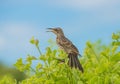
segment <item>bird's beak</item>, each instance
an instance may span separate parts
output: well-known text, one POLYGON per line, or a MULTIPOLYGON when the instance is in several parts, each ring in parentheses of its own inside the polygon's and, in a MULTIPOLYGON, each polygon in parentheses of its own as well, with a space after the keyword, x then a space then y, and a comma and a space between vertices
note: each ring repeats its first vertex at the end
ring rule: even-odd
POLYGON ((45 32, 53 32, 55 30, 52 28, 47 28, 47 31, 45 32))

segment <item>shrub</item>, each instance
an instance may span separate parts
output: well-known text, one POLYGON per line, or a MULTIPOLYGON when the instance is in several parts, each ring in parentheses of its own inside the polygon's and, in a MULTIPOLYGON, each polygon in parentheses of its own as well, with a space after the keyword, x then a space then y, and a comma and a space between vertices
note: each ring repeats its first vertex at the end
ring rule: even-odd
POLYGON ((47 47, 45 53, 41 53, 39 46, 39 41, 33 38, 32 38, 30 42, 34 45, 35 45, 38 50, 40 54, 40 56, 38 57, 30 55, 28 55, 26 59, 21 59, 23 58, 18 59, 15 65, 17 69, 27 74, 28 76, 29 77, 18 83, 23 84, 120 84, 120 50, 119 52, 120 46, 120 33, 113 33, 112 37, 113 41, 111 44, 107 45, 103 45, 100 40, 94 43, 89 42, 91 41, 86 42, 86 47, 84 51, 83 57, 80 57, 80 61, 83 66, 84 70, 84 73, 82 73, 78 70, 73 68, 72 70, 67 64, 68 59, 66 53, 58 49, 52 49, 51 47, 47 47), (38 62, 36 66, 34 67, 32 67, 33 60, 38 62), (61 60, 58 59, 65 59, 65 63, 59 61, 61 60))

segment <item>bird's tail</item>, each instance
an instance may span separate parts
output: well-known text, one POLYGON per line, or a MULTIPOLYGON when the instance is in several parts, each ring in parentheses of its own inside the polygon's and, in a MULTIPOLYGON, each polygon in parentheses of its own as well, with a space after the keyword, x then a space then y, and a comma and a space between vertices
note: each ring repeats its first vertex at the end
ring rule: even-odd
POLYGON ((75 54, 71 54, 71 53, 68 55, 69 59, 68 64, 71 68, 75 67, 73 68, 78 68, 83 74, 84 71, 82 65, 81 65, 77 55, 75 54))

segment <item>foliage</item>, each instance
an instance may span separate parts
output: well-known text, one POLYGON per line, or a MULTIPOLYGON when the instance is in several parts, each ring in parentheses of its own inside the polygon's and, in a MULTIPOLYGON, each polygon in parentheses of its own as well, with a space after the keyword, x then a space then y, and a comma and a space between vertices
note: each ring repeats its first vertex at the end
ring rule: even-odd
MULTIPOLYGON (((0 84, 2 84, 4 80, 5 81, 6 79, 8 79, 8 81, 12 80, 12 79, 16 79, 16 81, 20 82, 19 81, 21 81, 26 78, 26 75, 23 72, 20 72, 20 71, 12 67, 9 67, 5 65, 3 63, 0 63, 0 84), (4 79, 1 81, 1 79, 4 79), (2 83, 1 82, 2 82, 2 83)), ((7 84, 7 83, 4 83, 7 84)), ((8 82, 6 81, 6 82, 8 82)), ((14 82, 15 82, 15 81, 14 82)), ((13 83, 12 84, 13 84, 13 83)))
POLYGON ((1 80, 0 78, 0 84, 16 84, 17 83, 15 79, 12 79, 14 78, 8 75, 4 76, 1 80))
POLYGON ((32 38, 30 42, 34 45, 35 45, 38 50, 40 54, 41 55, 37 57, 37 56, 28 55, 26 59, 21 59, 23 58, 18 59, 15 65, 17 69, 25 73, 29 76, 29 77, 18 83, 21 84, 120 84, 120 50, 119 52, 120 46, 120 33, 113 33, 112 37, 113 41, 112 43, 108 45, 104 45, 99 41, 92 43, 88 41, 86 44, 86 48, 85 48, 83 57, 80 58, 80 61, 83 66, 84 70, 84 73, 82 73, 78 70, 73 68, 72 70, 67 64, 68 59, 66 53, 58 49, 51 49, 51 47, 47 47, 45 53, 41 53, 39 46, 39 41, 33 38, 32 38), (38 63, 33 68, 32 65, 33 61, 37 61, 38 63), (65 63, 62 62, 58 59, 65 59, 65 63))

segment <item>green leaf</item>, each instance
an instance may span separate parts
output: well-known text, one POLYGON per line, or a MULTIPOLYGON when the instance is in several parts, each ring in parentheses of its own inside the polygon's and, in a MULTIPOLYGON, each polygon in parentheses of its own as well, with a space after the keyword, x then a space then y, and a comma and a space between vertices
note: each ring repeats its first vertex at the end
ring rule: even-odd
POLYGON ((117 40, 120 38, 120 36, 117 34, 113 33, 112 35, 112 39, 117 40))
POLYGON ((34 39, 34 37, 32 37, 30 41, 30 43, 35 45, 38 46, 39 42, 39 40, 38 39, 34 39))
POLYGON ((36 43, 35 42, 34 36, 30 39, 30 43, 32 44, 36 43))
POLYGON ((34 56, 32 56, 28 55, 26 59, 27 62, 31 62, 32 60, 36 60, 38 59, 34 56))
POLYGON ((36 67, 36 70, 40 70, 42 68, 42 64, 40 63, 38 63, 36 67))
POLYGON ((111 56, 110 60, 113 62, 117 62, 120 61, 120 52, 118 52, 118 53, 112 56, 111 56))

